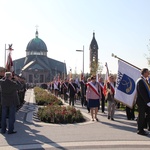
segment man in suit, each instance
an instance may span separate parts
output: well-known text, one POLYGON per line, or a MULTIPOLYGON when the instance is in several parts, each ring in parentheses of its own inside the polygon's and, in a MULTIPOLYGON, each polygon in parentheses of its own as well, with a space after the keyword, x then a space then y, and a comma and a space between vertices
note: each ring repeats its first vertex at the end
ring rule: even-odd
POLYGON ((63 90, 64 97, 64 101, 67 102, 68 98, 67 92, 68 90, 68 82, 66 78, 62 86, 63 90))
POLYGON ((147 133, 148 132, 144 131, 145 121, 145 117, 147 113, 147 119, 149 123, 150 121, 150 107, 147 105, 150 104, 150 94, 149 85, 147 81, 147 80, 149 73, 148 69, 146 68, 145 68, 141 70, 141 79, 140 77, 137 81, 137 96, 136 101, 138 108, 138 113, 139 111, 137 123, 138 123, 138 129, 137 134, 143 135, 147 135, 147 133))
POLYGON ((16 109, 17 105, 19 105, 19 100, 17 90, 19 90, 21 88, 21 84, 17 81, 18 79, 18 77, 16 76, 14 76, 14 80, 12 80, 12 73, 10 72, 5 72, 5 78, 0 80, 1 92, 1 99, 2 111, 1 128, 1 133, 4 134, 6 133, 6 129, 7 125, 6 123, 7 115, 9 120, 8 123, 8 134, 12 134, 17 132, 15 131, 14 130, 15 117, 16 109))
POLYGON ((102 96, 101 101, 101 105, 102 113, 105 113, 105 97, 103 93, 104 85, 103 78, 101 76, 99 79, 99 83, 101 88, 101 92, 102 96))
POLYGON ((83 105, 86 105, 85 92, 85 86, 84 77, 82 77, 80 82, 81 96, 81 104, 83 108, 83 105))
POLYGON ((75 96, 77 89, 77 88, 76 84, 75 84, 73 79, 71 77, 70 80, 68 87, 69 97, 69 105, 70 105, 74 106, 75 96))

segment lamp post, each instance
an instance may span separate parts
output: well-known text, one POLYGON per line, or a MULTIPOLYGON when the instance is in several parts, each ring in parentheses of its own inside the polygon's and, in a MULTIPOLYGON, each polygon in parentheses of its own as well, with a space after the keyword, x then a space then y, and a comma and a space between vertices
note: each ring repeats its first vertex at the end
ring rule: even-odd
POLYGON ((82 69, 83 73, 84 76, 84 44, 83 46, 83 50, 75 50, 78 52, 83 52, 83 71, 82 69))

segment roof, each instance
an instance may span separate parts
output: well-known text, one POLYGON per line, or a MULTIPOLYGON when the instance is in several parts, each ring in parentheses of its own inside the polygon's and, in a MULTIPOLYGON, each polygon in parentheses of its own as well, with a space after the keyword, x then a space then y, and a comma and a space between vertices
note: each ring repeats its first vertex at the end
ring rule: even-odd
POLYGON ((47 52, 47 47, 44 41, 41 39, 37 37, 36 37, 31 40, 29 42, 26 48, 26 51, 43 51, 47 52))
POLYGON ((95 38, 95 33, 93 31, 93 38, 91 42, 90 47, 89 49, 93 49, 95 47, 96 50, 98 50, 98 46, 97 42, 95 38))
POLYGON ((35 56, 36 55, 29 55, 29 56, 15 60, 14 62, 13 60, 14 63, 17 62, 16 65, 16 70, 19 70, 17 69, 22 68, 24 70, 35 67, 38 69, 42 69, 42 68, 46 70, 56 70, 61 72, 65 72, 64 71, 66 72, 66 65, 64 62, 61 62, 51 58, 46 57, 48 56, 39 55, 35 56))

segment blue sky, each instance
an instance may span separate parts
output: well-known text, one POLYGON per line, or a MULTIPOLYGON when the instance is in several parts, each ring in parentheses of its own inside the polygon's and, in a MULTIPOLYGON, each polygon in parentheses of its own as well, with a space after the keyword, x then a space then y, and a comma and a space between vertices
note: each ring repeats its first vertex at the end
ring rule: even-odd
MULTIPOLYGON (((64 62, 66 62, 68 71, 71 67, 74 73, 75 67, 78 73, 80 73, 82 69, 82 53, 76 51, 76 49, 82 49, 84 44, 85 58, 84 60, 85 64, 85 73, 89 71, 89 46, 93 36, 93 31, 95 31, 95 36, 99 47, 98 54, 99 60, 104 67, 106 61, 111 73, 117 73, 118 66, 117 65, 117 60, 110 55, 113 53, 119 57, 131 63, 140 68, 148 67, 147 61, 145 55, 148 54, 148 50, 147 45, 149 45, 150 33, 150 0, 12 0, 0 0, 0 66, 4 66, 4 60, 5 44, 13 44, 14 51, 12 53, 12 59, 14 60, 26 56, 25 50, 29 41, 35 37, 36 25, 38 25, 39 37, 46 43, 48 50, 48 57, 64 62)), ((105 66, 103 71, 105 74, 105 66)))

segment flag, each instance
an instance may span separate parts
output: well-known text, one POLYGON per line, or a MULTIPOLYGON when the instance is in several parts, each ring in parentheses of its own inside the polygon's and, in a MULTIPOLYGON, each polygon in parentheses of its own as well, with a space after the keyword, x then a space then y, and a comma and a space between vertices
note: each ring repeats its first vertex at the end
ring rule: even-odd
POLYGON ((116 83, 115 92, 114 98, 119 101, 131 108, 133 107, 136 93, 136 82, 138 78, 140 78, 141 75, 140 70, 139 70, 136 68, 120 60, 118 60, 118 71, 116 83))
POLYGON ((96 72, 96 81, 99 82, 99 74, 100 73, 96 72))
POLYGON ((109 71, 108 66, 106 61, 105 65, 106 69, 105 80, 104 78, 104 83, 107 83, 109 75, 109 71))
POLYGON ((13 63, 11 55, 11 53, 10 51, 7 58, 6 69, 8 71, 14 73, 13 63))
POLYGON ((80 80, 84 80, 84 76, 83 72, 81 72, 80 79, 80 80))
POLYGON ((69 75, 69 79, 72 78, 72 69, 70 69, 69 75))
POLYGON ((106 96, 106 91, 107 93, 106 86, 106 85, 108 81, 109 75, 109 71, 108 67, 107 62, 105 63, 106 71, 104 82, 104 86, 103 91, 104 96, 106 96))

